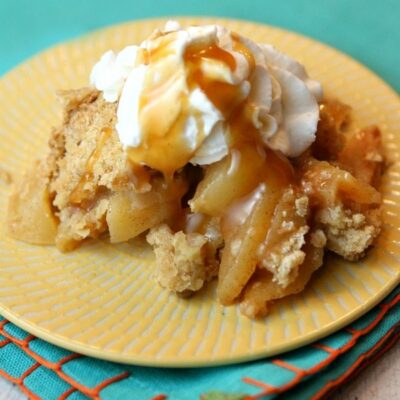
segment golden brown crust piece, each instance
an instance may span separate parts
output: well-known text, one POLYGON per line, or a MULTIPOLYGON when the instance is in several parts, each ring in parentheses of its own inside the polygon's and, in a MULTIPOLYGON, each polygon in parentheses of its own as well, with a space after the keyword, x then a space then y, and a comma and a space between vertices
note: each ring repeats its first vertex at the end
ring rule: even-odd
POLYGON ((57 221, 53 214, 48 188, 49 181, 48 177, 49 173, 46 162, 42 161, 36 161, 30 170, 25 173, 19 180, 14 183, 12 192, 9 200, 7 216, 7 225, 8 233, 13 237, 19 240, 41 245, 50 244, 54 244, 54 240, 57 230, 57 221))
POLYGON ((187 291, 196 291, 200 289, 208 278, 206 262, 206 247, 207 239, 202 235, 198 233, 192 233, 186 234, 181 231, 174 233, 167 225, 163 224, 159 226, 151 229, 147 236, 148 243, 153 246, 156 258, 156 269, 154 273, 155 278, 161 286, 175 292, 181 293, 187 291))
POLYGON ((116 104, 105 102, 98 92, 82 89, 78 91, 69 91, 62 94, 66 108, 63 125, 54 132, 50 143, 51 153, 57 161, 57 173, 51 183, 50 191, 55 192, 54 205, 60 209, 69 205, 71 194, 80 182, 87 170, 89 160, 99 144, 104 129, 111 129, 111 133, 101 144, 100 154, 91 166, 91 179, 87 179, 82 190, 96 194, 98 186, 110 189, 116 189, 114 182, 125 178, 130 173, 131 169, 114 128, 116 121, 116 104), (60 149, 64 143, 64 152, 60 149))
POLYGON ((327 238, 326 247, 330 250, 349 260, 354 261, 360 258, 364 255, 367 248, 372 244, 374 240, 379 234, 381 229, 381 225, 379 215, 379 211, 375 209, 364 213, 357 213, 353 212, 349 209, 344 209, 343 205, 336 205, 338 206, 323 208, 317 212, 315 218, 316 223, 320 225, 327 238))
POLYGON ((57 247, 63 251, 68 251, 74 248, 84 239, 90 237, 96 237, 107 229, 105 218, 108 206, 108 197, 109 191, 128 190, 135 190, 135 186, 130 165, 119 141, 115 130, 116 116, 116 104, 105 102, 97 91, 89 88, 60 92, 60 99, 64 106, 63 125, 53 131, 49 144, 50 152, 47 160, 51 173, 50 191, 53 197, 53 204, 57 210, 56 214, 60 221, 56 239, 57 247))

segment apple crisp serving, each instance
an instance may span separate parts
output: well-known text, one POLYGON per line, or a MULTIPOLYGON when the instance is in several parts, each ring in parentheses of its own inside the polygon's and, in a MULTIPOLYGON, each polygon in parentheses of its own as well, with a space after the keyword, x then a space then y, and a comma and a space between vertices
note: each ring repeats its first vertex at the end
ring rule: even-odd
MULTIPOLYGON (((116 81, 117 95, 94 77, 92 87, 58 92, 63 108, 63 123, 51 133, 48 154, 34 165, 14 186, 8 208, 8 231, 13 238, 35 244, 55 244, 61 252, 71 251, 86 241, 108 235, 112 243, 124 242, 143 234, 155 252, 154 277, 162 287, 185 296, 201 289, 209 281, 217 277, 217 298, 224 305, 239 304, 242 313, 251 318, 266 315, 273 301, 303 290, 314 271, 321 267, 325 250, 329 250, 351 261, 360 259, 381 231, 381 196, 378 190, 383 163, 380 131, 375 125, 356 132, 349 127, 351 112, 350 106, 314 95, 313 83, 304 73, 267 47, 263 48, 263 58, 272 60, 264 69, 272 78, 263 75, 255 44, 234 34, 229 34, 233 44, 223 49, 222 30, 206 36, 191 32, 185 48, 176 58, 165 39, 184 30, 175 27, 157 32, 138 50, 131 75, 124 78, 125 86, 116 81), (133 109, 137 105, 136 120, 125 114, 124 96, 129 96, 129 82, 137 83, 142 78, 139 100, 128 98, 133 109), (130 124, 140 124, 141 141, 126 137, 130 124), (303 103, 290 99, 304 89, 309 88, 303 103), (240 56, 248 63, 246 71, 237 72, 240 56), (194 143, 187 147, 180 134, 189 128, 187 136, 194 143), (184 59, 186 78, 182 80, 178 60, 184 59), (264 88, 269 94, 265 101, 258 92, 264 88), (315 114, 315 122, 305 121, 310 115, 309 109, 315 114), (224 69, 217 66, 217 61, 229 66, 224 69), (140 77, 138 65, 146 68, 140 77), (306 133, 297 136, 297 126, 306 133), (238 72, 245 74, 239 85, 238 72), (195 127, 189 130, 191 120, 195 127)), ((104 65, 97 64, 97 74, 104 65)))

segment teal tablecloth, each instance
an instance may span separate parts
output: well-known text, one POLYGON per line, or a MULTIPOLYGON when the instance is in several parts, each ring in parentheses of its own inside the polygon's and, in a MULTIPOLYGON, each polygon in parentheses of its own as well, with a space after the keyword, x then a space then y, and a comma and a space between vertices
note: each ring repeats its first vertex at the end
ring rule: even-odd
POLYGON ((127 20, 172 15, 212 15, 252 20, 268 24, 275 25, 307 35, 333 46, 357 59, 374 71, 400 92, 400 53, 399 49, 400 37, 400 0, 223 0, 41 0, 0 0, 0 75, 37 52, 56 43, 72 38, 101 27, 127 20))

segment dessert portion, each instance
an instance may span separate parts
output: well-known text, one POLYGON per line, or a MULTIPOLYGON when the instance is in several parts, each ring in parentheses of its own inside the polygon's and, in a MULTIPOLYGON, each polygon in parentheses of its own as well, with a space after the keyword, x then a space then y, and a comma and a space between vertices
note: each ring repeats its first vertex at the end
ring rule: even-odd
POLYGON ((381 231, 379 182, 383 163, 380 130, 373 126, 357 132, 349 128, 351 108, 337 101, 324 99, 320 83, 310 78, 301 64, 267 44, 259 44, 217 25, 182 28, 174 22, 170 22, 138 46, 129 46, 117 53, 107 51, 91 71, 91 87, 57 93, 64 109, 62 124, 51 132, 48 153, 16 184, 9 203, 7 230, 13 238, 36 244, 55 244, 60 251, 70 251, 88 240, 108 235, 112 243, 124 242, 144 233, 155 254, 154 278, 163 287, 186 297, 199 290, 211 279, 218 278, 217 297, 224 306, 239 303, 241 312, 250 317, 265 316, 274 300, 302 291, 312 275, 322 264, 325 249, 355 261, 363 255, 381 231))

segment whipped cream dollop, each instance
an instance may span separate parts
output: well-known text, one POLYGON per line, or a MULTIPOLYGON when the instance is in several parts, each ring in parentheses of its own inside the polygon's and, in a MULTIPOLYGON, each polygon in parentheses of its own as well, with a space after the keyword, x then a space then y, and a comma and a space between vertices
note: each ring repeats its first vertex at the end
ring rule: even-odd
POLYGON ((235 145, 235 137, 249 135, 257 136, 263 144, 290 157, 298 156, 314 142, 319 115, 318 101, 322 98, 322 87, 317 81, 310 79, 304 67, 298 62, 267 44, 258 44, 218 25, 194 26, 183 29, 175 22, 169 22, 163 30, 158 30, 138 46, 128 46, 117 54, 111 51, 106 52, 92 70, 90 83, 103 93, 105 101, 118 102, 116 128, 120 139, 132 161, 157 169, 165 173, 172 173, 189 162, 201 165, 211 164, 225 157, 235 145))

